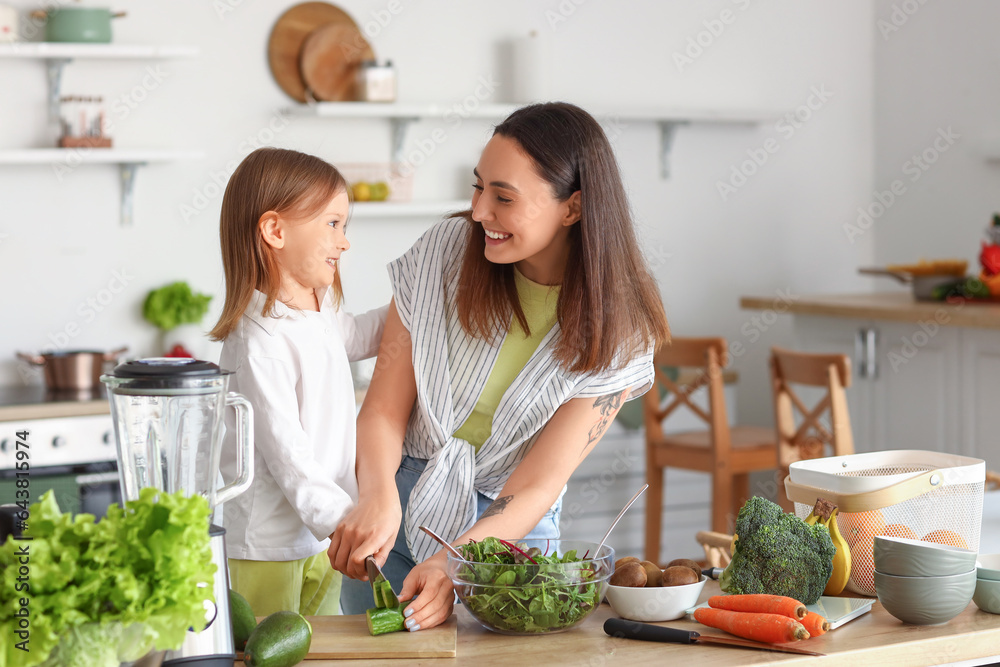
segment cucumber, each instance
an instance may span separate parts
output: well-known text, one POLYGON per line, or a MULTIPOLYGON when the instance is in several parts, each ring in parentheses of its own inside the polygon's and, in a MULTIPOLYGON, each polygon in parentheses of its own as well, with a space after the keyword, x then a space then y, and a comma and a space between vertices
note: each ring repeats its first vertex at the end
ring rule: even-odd
POLYGON ((255 616, 249 603, 241 594, 229 589, 229 602, 233 639, 235 648, 238 652, 244 650, 248 639, 257 624, 255 616))
POLYGON ((366 614, 366 618, 369 632, 372 636, 404 630, 404 618, 401 605, 396 607, 378 608, 367 609, 366 614))
POLYGON ((306 619, 296 612, 288 611, 280 611, 272 614, 261 621, 248 638, 244 652, 244 662, 247 667, 292 667, 305 659, 311 644, 312 628, 306 619))

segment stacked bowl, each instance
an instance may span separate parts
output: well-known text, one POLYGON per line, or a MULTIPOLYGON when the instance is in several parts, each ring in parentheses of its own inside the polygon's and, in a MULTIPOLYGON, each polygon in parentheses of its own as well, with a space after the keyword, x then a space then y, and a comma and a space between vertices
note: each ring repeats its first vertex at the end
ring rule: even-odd
POLYGON ((977 585, 976 552, 952 546, 898 537, 877 536, 874 543, 875 585, 878 599, 889 613, 903 622, 919 625, 933 625, 948 622, 964 610, 972 599, 977 585))
POLYGON ((1000 554, 979 555, 976 586, 973 600, 982 611, 996 614, 1000 614, 1000 554))

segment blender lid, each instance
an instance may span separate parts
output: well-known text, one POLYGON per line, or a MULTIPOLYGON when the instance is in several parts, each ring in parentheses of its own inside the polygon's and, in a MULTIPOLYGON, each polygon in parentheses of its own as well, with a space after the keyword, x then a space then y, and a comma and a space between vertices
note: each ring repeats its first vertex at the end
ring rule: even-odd
POLYGON ((163 357, 128 361, 117 366, 109 375, 110 377, 154 380, 159 379, 206 379, 228 375, 232 372, 224 370, 214 363, 190 358, 163 357))

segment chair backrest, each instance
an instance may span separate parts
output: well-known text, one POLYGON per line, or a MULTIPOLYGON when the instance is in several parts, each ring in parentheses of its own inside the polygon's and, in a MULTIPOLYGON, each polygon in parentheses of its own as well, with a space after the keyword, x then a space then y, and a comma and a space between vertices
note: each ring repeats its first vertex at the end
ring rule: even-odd
POLYGON ((661 346, 654 355, 654 387, 643 396, 644 419, 647 437, 663 438, 662 422, 668 416, 683 407, 705 422, 712 433, 716 452, 728 451, 730 447, 728 422, 725 404, 723 375, 722 371, 728 361, 726 340, 722 338, 689 338, 673 337, 671 341, 661 346), (671 379, 664 370, 664 366, 697 370, 691 381, 681 384, 671 379), (708 411, 693 402, 691 397, 698 389, 708 386, 708 411), (665 402, 662 396, 660 386, 667 390, 667 396, 665 402))
POLYGON ((850 359, 844 354, 818 354, 798 352, 774 347, 771 351, 770 363, 775 410, 775 419, 778 441, 778 463, 783 468, 796 461, 831 455, 836 456, 855 453, 845 390, 851 383, 850 359), (824 396, 810 408, 797 395, 791 385, 801 385, 826 388, 824 396), (829 454, 825 451, 828 445, 832 450, 829 454))
POLYGON ((727 534, 709 531, 700 531, 696 533, 696 540, 703 548, 707 567, 716 567, 725 568, 731 561, 731 552, 733 540, 733 536, 727 534))

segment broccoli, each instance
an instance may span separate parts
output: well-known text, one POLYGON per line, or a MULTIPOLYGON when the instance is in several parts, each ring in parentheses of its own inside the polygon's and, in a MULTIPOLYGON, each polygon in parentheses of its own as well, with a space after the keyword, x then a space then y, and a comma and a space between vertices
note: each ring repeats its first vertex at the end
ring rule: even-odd
POLYGON ((770 594, 791 597, 805 604, 814 604, 819 600, 832 573, 835 549, 827 527, 820 524, 810 525, 793 515, 784 513, 780 506, 760 497, 751 497, 738 513, 735 531, 737 537, 732 560, 720 578, 720 587, 725 592, 735 594, 770 594))

